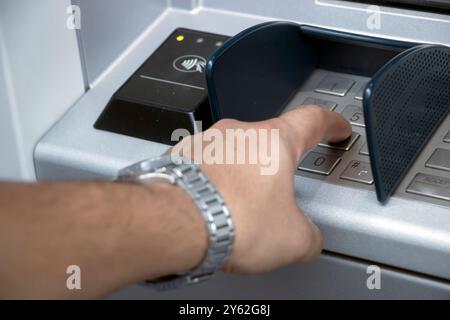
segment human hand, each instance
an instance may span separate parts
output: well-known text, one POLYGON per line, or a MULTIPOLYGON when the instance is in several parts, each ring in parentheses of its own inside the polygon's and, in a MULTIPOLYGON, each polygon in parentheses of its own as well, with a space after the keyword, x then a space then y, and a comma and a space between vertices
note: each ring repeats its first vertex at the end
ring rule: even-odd
POLYGON ((351 126, 341 115, 309 104, 283 114, 279 117, 265 121, 250 123, 227 119, 218 122, 205 132, 184 139, 171 150, 186 157, 194 158, 202 152, 202 169, 216 186, 223 197, 230 211, 235 228, 235 239, 233 251, 224 269, 229 272, 249 273, 264 272, 290 264, 310 261, 318 257, 322 249, 322 237, 320 231, 305 215, 297 205, 294 193, 294 176, 299 160, 304 153, 323 140, 337 142, 345 139, 351 135, 351 126), (247 142, 243 147, 236 143, 232 144, 227 132, 237 135, 248 133, 243 141, 247 142), (272 167, 275 162, 277 170, 268 170, 267 163, 257 154, 262 150, 271 155, 272 167), (225 161, 230 152, 234 152, 234 163, 221 163, 217 159, 225 161), (207 161, 206 154, 217 156, 222 152, 222 157, 207 161), (246 159, 243 164, 235 164, 239 155, 246 159), (258 134, 265 130, 268 137, 267 142, 258 134), (220 138, 223 142, 215 145, 215 151, 211 152, 212 146, 220 138), (251 143, 252 130, 256 135, 256 143, 251 143), (278 138, 269 134, 273 130, 278 131, 278 138), (257 160, 251 163, 251 154, 256 155, 257 160))

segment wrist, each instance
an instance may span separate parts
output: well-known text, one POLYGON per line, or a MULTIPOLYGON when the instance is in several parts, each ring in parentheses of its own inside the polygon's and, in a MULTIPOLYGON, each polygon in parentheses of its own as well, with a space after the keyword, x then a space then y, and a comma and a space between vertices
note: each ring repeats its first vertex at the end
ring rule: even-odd
POLYGON ((142 255, 146 257, 144 264, 145 279, 147 280, 191 270, 200 264, 206 253, 208 246, 208 237, 206 227, 199 210, 190 197, 178 186, 162 182, 140 185, 144 200, 136 202, 138 214, 142 223, 142 255), (155 265, 159 266, 154 274, 149 274, 149 270, 155 270, 155 265))
POLYGON ((147 186, 147 193, 158 200, 157 205, 152 206, 153 222, 157 222, 156 228, 152 227, 151 239, 158 241, 149 246, 152 255, 157 257, 158 261, 153 261, 159 273, 147 277, 151 285, 158 290, 168 290, 208 280, 214 275, 216 271, 223 267, 229 257, 233 247, 234 235, 234 228, 229 211, 222 197, 207 176, 201 170, 200 166, 192 163, 184 157, 164 156, 140 161, 119 171, 117 181, 126 182, 147 186), (161 180, 169 184, 163 186, 161 180), (167 274, 172 277, 164 278, 167 274), (206 236, 199 236, 206 233, 206 236))

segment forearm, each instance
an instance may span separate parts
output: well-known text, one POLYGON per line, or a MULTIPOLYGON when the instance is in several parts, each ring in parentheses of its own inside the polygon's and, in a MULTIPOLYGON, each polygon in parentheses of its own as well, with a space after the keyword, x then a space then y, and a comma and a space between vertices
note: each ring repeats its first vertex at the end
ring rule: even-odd
MULTIPOLYGON (((208 238, 204 223, 197 207, 181 188, 165 184, 148 186, 113 183, 54 183, 30 185, 0 183, 0 297, 77 298, 99 297, 129 284, 191 269, 199 265, 207 250, 208 238), (67 267, 75 264, 81 268, 81 290, 70 290, 66 287, 67 267)), ((224 267, 225 271, 245 273, 266 272, 288 264, 311 261, 321 253, 322 239, 319 229, 303 213, 297 204, 292 176, 304 151, 322 141, 338 142, 350 136, 352 127, 340 114, 315 106, 305 106, 282 114, 279 118, 251 124, 228 119, 217 122, 212 128, 222 136, 230 130, 275 130, 274 151, 272 159, 278 168, 274 175, 263 175, 261 170, 267 165, 260 161, 255 164, 202 165, 202 169, 220 193, 230 212, 234 226, 233 249, 224 267)), ((188 158, 194 146, 211 147, 210 143, 199 134, 182 140, 179 145, 188 158)), ((241 151, 232 143, 231 152, 241 151)), ((269 151, 273 143, 266 142, 269 151)))
POLYGON ((189 269, 196 266, 202 260, 207 244, 206 230, 197 208, 184 192, 176 186, 157 184, 148 187, 113 183, 50 183, 37 185, 25 184, 0 184, 0 296, 5 297, 98 297, 128 284, 189 269), (81 290, 68 290, 66 284, 68 265, 78 265, 81 269, 81 290))

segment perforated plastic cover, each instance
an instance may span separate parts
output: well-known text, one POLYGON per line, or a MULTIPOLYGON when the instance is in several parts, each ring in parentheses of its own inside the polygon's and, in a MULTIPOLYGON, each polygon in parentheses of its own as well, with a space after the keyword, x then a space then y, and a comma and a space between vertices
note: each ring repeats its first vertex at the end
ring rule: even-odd
POLYGON ((450 111, 450 48, 443 46, 426 45, 409 49, 392 60, 375 75, 366 88, 363 101, 368 144, 378 201, 385 202, 395 190, 408 170, 441 122, 450 111))

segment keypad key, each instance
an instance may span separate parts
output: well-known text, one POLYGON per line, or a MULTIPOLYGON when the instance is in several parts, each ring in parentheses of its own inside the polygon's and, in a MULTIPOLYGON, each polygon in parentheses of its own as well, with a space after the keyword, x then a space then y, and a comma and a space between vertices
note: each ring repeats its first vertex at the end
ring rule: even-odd
POLYGON ((362 101, 363 99, 364 90, 366 86, 366 85, 362 86, 357 92, 358 93, 356 93, 354 98, 357 100, 358 100, 362 101))
POLYGON ((330 175, 335 168, 341 160, 338 156, 334 155, 330 155, 324 154, 317 152, 313 151, 309 152, 301 162, 298 168, 299 170, 326 175, 330 175))
POLYGON ((407 188, 407 192, 420 195, 429 197, 439 199, 450 201, 450 179, 442 177, 420 173, 418 173, 407 188))
POLYGON ((444 140, 443 141, 447 143, 450 143, 450 131, 449 131, 444 138, 444 140))
POLYGON ((330 101, 325 100, 312 97, 308 97, 302 104, 302 105, 306 105, 313 104, 318 105, 321 107, 329 110, 332 111, 337 107, 337 103, 330 101))
POLYGON ((368 156, 369 154, 368 145, 366 142, 361 148, 359 152, 359 154, 368 156))
POLYGON ((361 136, 357 133, 353 132, 351 136, 347 139, 341 142, 336 143, 328 142, 323 142, 319 143, 319 146, 323 147, 345 151, 347 151, 351 149, 354 144, 358 139, 361 136))
POLYGON ((373 184, 373 178, 370 163, 356 160, 352 160, 348 165, 339 178, 343 179, 366 184, 373 184))
POLYGON ((319 84, 315 91, 321 93, 338 96, 342 97, 346 95, 353 85, 354 85, 355 81, 337 76, 330 76, 325 77, 319 84))
POLYGON ((450 171, 450 150, 449 150, 438 148, 433 153, 424 166, 429 167, 435 169, 447 171, 450 171))
POLYGON ((365 127, 365 124, 363 111, 362 107, 357 106, 353 105, 350 105, 346 106, 342 113, 343 117, 344 117, 353 125, 359 126, 361 127, 365 127))

